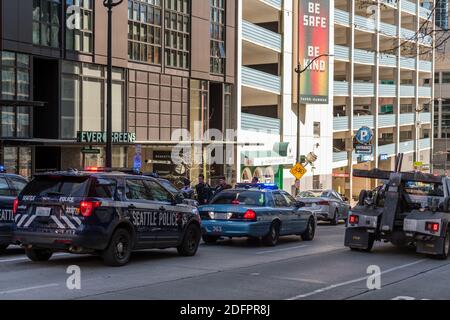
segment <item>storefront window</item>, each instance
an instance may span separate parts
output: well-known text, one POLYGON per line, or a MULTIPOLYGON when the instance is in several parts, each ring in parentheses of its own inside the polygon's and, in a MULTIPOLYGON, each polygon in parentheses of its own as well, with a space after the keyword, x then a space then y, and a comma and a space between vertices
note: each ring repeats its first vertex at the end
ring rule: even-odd
MULTIPOLYGON (((112 168, 127 168, 127 147, 113 147, 112 154, 112 168)), ((97 167, 105 167, 105 148, 96 148, 101 152, 98 154, 84 154, 83 166, 86 167, 90 166, 97 167)))
POLYGON ((18 171, 19 175, 26 177, 30 177, 32 173, 32 153, 31 148, 27 148, 25 147, 23 148, 19 148, 19 169, 18 171))
POLYGON ((3 164, 5 168, 8 173, 17 173, 18 171, 18 148, 14 147, 5 147, 4 150, 4 155, 3 164))

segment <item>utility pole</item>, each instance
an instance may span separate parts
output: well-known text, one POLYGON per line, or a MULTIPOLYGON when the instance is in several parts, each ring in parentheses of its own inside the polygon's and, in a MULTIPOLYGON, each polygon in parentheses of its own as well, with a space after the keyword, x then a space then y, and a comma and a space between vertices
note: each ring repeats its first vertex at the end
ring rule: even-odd
POLYGON ((107 40, 108 44, 107 53, 107 93, 106 116, 106 152, 105 167, 112 168, 112 12, 113 8, 121 4, 124 0, 103 0, 103 5, 108 11, 108 27, 107 34, 108 32, 107 40))

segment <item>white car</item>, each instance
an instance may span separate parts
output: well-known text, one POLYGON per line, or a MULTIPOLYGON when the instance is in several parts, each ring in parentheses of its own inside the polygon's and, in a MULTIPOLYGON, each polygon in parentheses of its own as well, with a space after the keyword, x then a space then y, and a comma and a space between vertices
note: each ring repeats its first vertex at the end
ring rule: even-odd
POLYGON ((342 220, 347 221, 350 209, 350 206, 347 199, 342 197, 341 195, 333 190, 311 190, 302 192, 297 196, 296 200, 303 202, 309 210, 313 212, 319 221, 329 221, 333 225, 337 225, 341 219, 342 220))

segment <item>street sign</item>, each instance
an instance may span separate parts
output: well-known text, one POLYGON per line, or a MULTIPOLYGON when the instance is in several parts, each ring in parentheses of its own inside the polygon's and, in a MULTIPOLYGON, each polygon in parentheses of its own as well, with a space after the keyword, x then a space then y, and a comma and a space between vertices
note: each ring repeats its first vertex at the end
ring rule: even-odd
POLYGON ((372 145, 364 145, 358 144, 360 145, 355 145, 355 148, 356 154, 365 155, 372 155, 373 151, 373 149, 372 145))
POLYGON ((84 154, 99 154, 101 153, 100 149, 86 148, 82 148, 81 152, 84 154))
POLYGON ((298 180, 300 180, 307 172, 306 168, 302 165, 302 164, 298 163, 290 170, 290 173, 298 180))
POLYGON ((414 162, 414 167, 419 168, 417 167, 421 167, 425 164, 422 162, 414 162))

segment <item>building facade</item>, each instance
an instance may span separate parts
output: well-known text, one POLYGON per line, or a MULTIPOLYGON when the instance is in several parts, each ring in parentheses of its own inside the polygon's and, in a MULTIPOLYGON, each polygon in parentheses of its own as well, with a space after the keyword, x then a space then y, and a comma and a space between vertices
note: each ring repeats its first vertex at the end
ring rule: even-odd
MULTIPOLYGON (((194 166, 173 163, 171 159, 174 133, 181 130, 188 131, 192 139, 203 136, 208 129, 223 130, 236 127, 235 111, 236 11, 235 1, 217 0, 127 0, 113 10, 113 159, 113 167, 133 167, 138 154, 143 171, 156 171, 169 178, 198 176, 201 172, 212 172, 210 177, 225 174, 232 178, 235 170, 232 166, 207 166, 203 158, 194 166)), ((3 0, 1 4, 1 21, 0 38, 2 86, 1 113, 1 161, 10 172, 16 172, 27 176, 40 171, 104 165, 105 116, 106 112, 107 14, 102 1, 86 0, 3 0)), ((202 145, 199 153, 205 154, 202 145)))
POLYGON ((421 34, 421 26, 434 19, 433 11, 423 6, 430 1, 383 1, 373 4, 366 1, 357 1, 336 0, 334 6, 334 56, 333 147, 333 188, 348 197, 357 198, 361 189, 370 189, 376 187, 368 179, 351 179, 354 169, 368 169, 379 168, 387 170, 394 170, 394 156, 398 153, 404 153, 403 170, 421 169, 428 172, 431 162, 431 151, 433 147, 433 89, 434 57, 433 34, 421 34), (355 136, 362 127, 368 127, 373 131, 372 152, 367 155, 359 155, 355 153, 355 136))
MULTIPOLYGON (((249 181, 256 176, 260 181, 276 183, 285 190, 293 192, 296 179, 289 173, 296 161, 297 149, 297 123, 300 122, 300 155, 305 156, 312 152, 318 157, 313 166, 308 166, 308 172, 300 181, 301 189, 324 188, 331 188, 331 179, 332 169, 330 163, 332 155, 332 104, 302 104, 299 116, 296 98, 296 78, 293 71, 297 65, 298 57, 297 47, 298 1, 288 0, 245 0, 240 2, 238 13, 238 60, 237 83, 239 120, 238 118, 238 142, 258 144, 238 148, 238 180, 249 181)), ((332 100, 332 86, 329 95, 332 100)), ((328 82, 332 81, 331 71, 328 82)))

